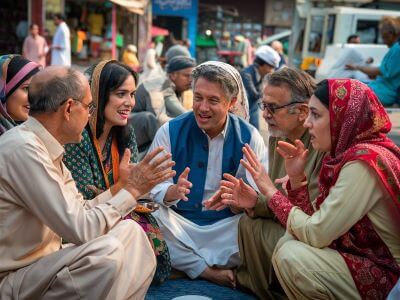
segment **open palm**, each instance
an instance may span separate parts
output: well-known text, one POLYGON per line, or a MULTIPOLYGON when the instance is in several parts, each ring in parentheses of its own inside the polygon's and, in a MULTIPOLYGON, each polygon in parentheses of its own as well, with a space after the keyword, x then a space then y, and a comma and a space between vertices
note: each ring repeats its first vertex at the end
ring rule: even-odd
POLYGON ((304 144, 300 140, 296 140, 294 145, 283 141, 278 142, 277 152, 285 159, 285 167, 287 174, 290 178, 300 177, 304 176, 304 171, 306 166, 307 160, 308 150, 304 148, 304 144))
POLYGON ((259 160, 254 152, 247 143, 243 148, 244 158, 240 162, 251 175, 260 192, 265 195, 267 194, 269 190, 274 189, 275 187, 270 178, 266 170, 259 160))
POLYGON ((227 180, 221 180, 221 189, 222 193, 221 195, 222 203, 240 208, 248 209, 252 208, 256 205, 257 199, 257 194, 253 188, 247 184, 241 179, 238 179, 233 176, 229 174, 224 174, 224 178, 227 180))

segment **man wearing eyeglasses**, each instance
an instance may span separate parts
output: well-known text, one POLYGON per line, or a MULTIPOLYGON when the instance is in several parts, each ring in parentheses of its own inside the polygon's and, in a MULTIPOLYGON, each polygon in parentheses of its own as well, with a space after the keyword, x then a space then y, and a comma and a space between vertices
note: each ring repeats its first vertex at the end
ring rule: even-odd
MULTIPOLYGON (((302 126, 309 112, 307 104, 316 87, 312 78, 304 72, 289 68, 284 68, 267 75, 264 80, 263 97, 259 103, 264 118, 268 125, 269 136, 268 149, 268 174, 273 182, 285 176, 284 160, 276 150, 279 140, 293 142, 297 139, 301 140, 309 151, 306 169, 310 198, 314 200, 318 194, 318 188, 317 184, 319 172, 324 153, 317 152, 312 147, 309 132, 302 126)), ((241 261, 236 274, 239 285, 251 290, 261 299, 274 299, 279 293, 279 283, 274 280, 273 270, 271 259, 274 249, 279 239, 283 236, 285 229, 275 220, 275 216, 269 209, 265 198, 260 194, 255 202, 254 208, 247 211, 248 216, 242 217, 239 223, 239 245, 241 261)), ((277 183, 277 188, 283 190, 277 183)))
POLYGON ((120 164, 118 182, 111 188, 90 201, 85 202, 78 190, 70 173, 63 163, 64 144, 80 142, 82 132, 94 107, 87 79, 80 73, 69 68, 52 66, 40 71, 32 80, 29 89, 30 117, 27 121, 2 135, 0 144, 0 299, 143 299, 154 274, 156 263, 154 253, 145 233, 137 223, 122 219, 135 208, 137 199, 159 183, 175 175, 171 168, 175 164, 169 160, 170 154, 163 155, 158 159, 153 159, 164 150, 160 146, 136 165, 129 164, 130 152, 126 150, 120 164), (75 244, 61 248, 61 238, 75 244))

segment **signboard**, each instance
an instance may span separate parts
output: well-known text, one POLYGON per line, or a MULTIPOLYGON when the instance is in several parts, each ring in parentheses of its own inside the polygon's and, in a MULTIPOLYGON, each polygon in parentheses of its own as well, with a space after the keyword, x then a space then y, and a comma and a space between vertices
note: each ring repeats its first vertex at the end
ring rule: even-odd
POLYGON ((188 38, 190 39, 191 43, 190 51, 193 56, 195 56, 195 48, 197 28, 198 2, 198 0, 153 0, 152 5, 152 11, 154 16, 173 16, 185 18, 187 21, 187 26, 188 38))
POLYGON ((153 8, 153 15, 167 15, 176 16, 193 15, 197 16, 197 12, 198 6, 197 0, 155 0, 152 2, 153 8))

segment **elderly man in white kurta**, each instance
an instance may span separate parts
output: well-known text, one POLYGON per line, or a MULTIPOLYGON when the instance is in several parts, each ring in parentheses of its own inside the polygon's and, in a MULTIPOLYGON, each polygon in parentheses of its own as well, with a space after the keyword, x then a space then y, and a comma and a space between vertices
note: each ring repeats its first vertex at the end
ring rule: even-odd
MULTIPOLYGON (((129 165, 130 151, 126 151, 120 165, 120 175, 118 183, 91 201, 85 202, 76 187, 71 174, 62 162, 63 144, 77 142, 82 138, 81 132, 88 120, 92 99, 87 79, 80 73, 64 67, 48 67, 34 77, 29 88, 29 100, 31 108, 31 116, 25 123, 6 132, 0 140, 0 300, 17 299, 143 299, 155 271, 156 260, 146 235, 138 224, 123 218, 135 208, 138 197, 147 192, 156 184, 174 175, 169 163, 160 169, 161 160, 150 165, 150 160, 163 150, 159 148, 139 165, 129 165), (61 237, 74 244, 61 249, 61 237)), ((164 161, 171 156, 166 154, 164 161)))
POLYGON ((57 27, 56 31, 53 38, 51 48, 51 65, 71 66, 71 52, 70 31, 67 24, 65 22, 65 17, 61 14, 56 14, 54 17, 54 23, 57 27))
POLYGON ((158 185, 151 192, 156 201, 163 204, 160 210, 155 214, 170 250, 171 262, 174 268, 184 272, 191 278, 201 277, 220 284, 235 287, 236 283, 231 269, 239 263, 237 236, 237 227, 240 215, 228 208, 218 211, 205 210, 203 202, 213 196, 218 197, 218 191, 223 174, 228 173, 239 178, 246 178, 246 172, 240 164, 243 145, 249 144, 263 163, 267 166, 267 152, 262 138, 256 129, 246 121, 230 112, 241 113, 248 117, 247 99, 239 73, 230 65, 217 62, 209 62, 198 66, 193 72, 193 88, 194 92, 193 111, 180 116, 163 125, 157 133, 151 149, 162 146, 172 154, 172 158, 176 162, 175 169, 178 175, 158 185))

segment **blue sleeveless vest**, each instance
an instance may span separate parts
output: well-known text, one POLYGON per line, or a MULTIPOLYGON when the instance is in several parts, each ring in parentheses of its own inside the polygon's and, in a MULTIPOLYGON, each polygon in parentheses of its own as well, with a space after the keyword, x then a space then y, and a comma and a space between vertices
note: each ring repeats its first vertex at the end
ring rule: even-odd
MULTIPOLYGON (((199 225, 209 225, 233 215, 229 208, 219 211, 202 211, 202 202, 208 163, 208 140, 206 135, 198 126, 194 116, 193 112, 188 112, 176 118, 169 122, 169 129, 172 158, 177 164, 173 167, 177 174, 174 178, 174 183, 176 183, 179 176, 187 166, 190 168, 189 178, 188 179, 193 185, 187 201, 181 201, 175 206, 170 207, 184 217, 199 225)), ((251 138, 251 127, 243 120, 229 113, 229 120, 223 148, 222 173, 228 173, 234 176, 238 169, 243 154, 242 149, 245 143, 249 143, 251 138)))

